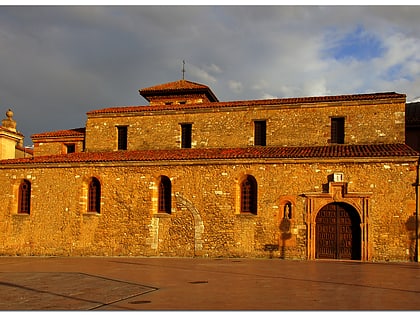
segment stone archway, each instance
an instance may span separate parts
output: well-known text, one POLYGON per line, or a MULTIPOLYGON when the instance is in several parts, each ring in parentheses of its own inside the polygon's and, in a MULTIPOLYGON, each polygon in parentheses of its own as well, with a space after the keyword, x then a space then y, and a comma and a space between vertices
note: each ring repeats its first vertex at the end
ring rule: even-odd
POLYGON ((344 259, 355 259, 369 262, 370 258, 369 219, 369 201, 371 194, 370 192, 347 192, 347 182, 328 182, 327 191, 319 192, 304 193, 302 196, 306 197, 306 203, 305 220, 307 227, 307 258, 311 260, 321 258, 344 259), (343 246, 339 246, 334 252, 331 248, 322 253, 318 250, 320 246, 330 246, 333 248, 337 238, 340 243, 340 233, 335 236, 331 236, 339 228, 347 230, 347 234, 343 231, 348 239, 351 231, 351 241, 347 247, 351 253, 344 255, 345 248, 342 254, 339 252, 343 246), (319 233, 333 233, 324 237, 324 241, 331 237, 332 244, 328 245, 318 243, 322 238, 319 233), (334 216, 343 222, 334 227, 334 220, 331 220, 329 227, 326 219, 329 215, 334 216), (342 215, 331 213, 335 211, 342 211, 342 215), (320 222, 325 219, 325 223, 320 222), (332 253, 327 254, 328 250, 332 253), (321 228, 317 226, 320 224, 321 228), (348 258, 349 256, 354 258, 348 258), (327 208, 332 207, 333 209, 327 208))
POLYGON ((357 260, 361 260, 361 239, 360 218, 356 210, 351 205, 341 202, 334 202, 326 205, 319 211, 316 217, 315 238, 315 258, 320 259, 336 259, 357 260))

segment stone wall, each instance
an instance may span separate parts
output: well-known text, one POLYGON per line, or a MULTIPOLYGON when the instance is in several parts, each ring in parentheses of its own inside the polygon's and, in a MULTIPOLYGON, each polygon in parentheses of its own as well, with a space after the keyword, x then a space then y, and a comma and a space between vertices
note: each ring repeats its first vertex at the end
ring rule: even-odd
POLYGON ((84 148, 83 147, 83 141, 79 140, 65 139, 61 139, 54 141, 37 140, 32 141, 34 142, 34 156, 56 155, 57 154, 67 154, 67 149, 66 144, 75 144, 75 152, 82 152, 84 148))
POLYGON ((180 148, 181 142, 181 123, 192 123, 192 148, 241 147, 253 146, 254 142, 254 120, 267 120, 267 146, 308 146, 329 145, 331 137, 331 117, 345 117, 345 144, 404 143, 405 139, 405 122, 404 118, 405 104, 405 99, 401 97, 401 101, 390 103, 377 101, 318 103, 314 104, 250 106, 209 108, 204 107, 199 109, 179 110, 141 111, 126 113, 120 113, 89 115, 86 125, 86 151, 112 151, 117 149, 117 125, 123 125, 128 126, 128 150, 151 149, 171 149, 180 148))
POLYGON ((415 200, 416 160, 396 159, 380 159, 296 161, 282 160, 268 162, 245 160, 227 160, 219 163, 206 161, 186 162, 110 163, 44 165, 28 164, 16 167, 0 166, 0 201, 0 255, 106 255, 152 256, 257 257, 278 257, 292 259, 306 259, 308 242, 307 227, 307 193, 323 192, 329 175, 335 172, 342 172, 349 192, 369 193, 369 239, 368 248, 370 261, 409 261, 412 257, 412 241, 409 223, 415 209, 415 200), (239 184, 247 174, 254 176, 258 184, 258 215, 240 214, 239 184), (172 214, 156 214, 157 181, 160 175, 169 176, 172 184, 172 214), (92 175, 101 181, 101 214, 87 213, 87 185, 92 175), (17 214, 18 185, 22 179, 28 179, 32 186, 31 211, 29 215, 17 214), (293 208, 290 231, 287 238, 282 234, 280 227, 283 216, 283 204, 291 201, 293 208))
POLYGON ((154 96, 148 96, 150 106, 153 106, 166 105, 166 106, 174 104, 201 104, 204 102, 208 102, 208 97, 203 93, 199 93, 189 94, 185 92, 181 94, 183 95, 168 95, 164 96, 160 95, 154 96))
POLYGON ((16 140, 8 137, 4 137, 0 136, 0 159, 11 159, 15 158, 16 144, 17 144, 16 140))
POLYGON ((0 126, 0 159, 13 159, 17 157, 17 151, 16 146, 19 145, 23 145, 23 136, 18 133, 8 130, 0 126))

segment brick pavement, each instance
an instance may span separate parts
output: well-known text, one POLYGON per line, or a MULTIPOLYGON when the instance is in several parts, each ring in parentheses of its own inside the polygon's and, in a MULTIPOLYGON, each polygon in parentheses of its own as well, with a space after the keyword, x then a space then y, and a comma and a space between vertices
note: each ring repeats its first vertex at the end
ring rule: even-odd
POLYGON ((276 259, 224 259, 178 258, 76 257, 0 257, 0 310, 420 310, 420 265, 415 263, 372 263, 329 261, 287 261, 276 259))

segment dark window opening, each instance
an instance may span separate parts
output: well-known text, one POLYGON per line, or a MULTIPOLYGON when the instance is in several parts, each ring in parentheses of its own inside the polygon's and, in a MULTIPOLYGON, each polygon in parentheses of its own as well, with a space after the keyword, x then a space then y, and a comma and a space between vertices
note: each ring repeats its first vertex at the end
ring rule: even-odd
POLYGON ((161 176, 161 179, 159 184, 158 197, 158 212, 160 213, 164 213, 171 214, 171 182, 169 178, 165 176, 161 176))
POLYGON ((331 118, 331 143, 336 144, 344 144, 344 132, 345 134, 344 124, 345 120, 343 116, 338 118, 331 118))
POLYGON ((74 153, 76 150, 76 145, 74 144, 65 144, 66 148, 66 152, 69 153, 74 153))
POLYGON ((248 175, 245 180, 241 183, 241 212, 244 213, 248 213, 257 214, 257 183, 254 177, 248 175))
POLYGON ((192 138, 192 124, 181 124, 181 148, 191 148, 192 138))
POLYGON ((99 180, 96 178, 92 178, 89 184, 88 199, 88 212, 93 212, 100 213, 100 206, 101 192, 101 188, 99 180))
POLYGON ((266 122, 265 120, 263 121, 254 121, 254 145, 261 146, 266 146, 266 122))
POLYGON ((127 150, 127 126, 117 126, 118 138, 118 150, 127 150))
POLYGON ((19 187, 18 208, 18 213, 30 214, 30 209, 31 189, 31 183, 27 180, 23 180, 20 185, 19 187))

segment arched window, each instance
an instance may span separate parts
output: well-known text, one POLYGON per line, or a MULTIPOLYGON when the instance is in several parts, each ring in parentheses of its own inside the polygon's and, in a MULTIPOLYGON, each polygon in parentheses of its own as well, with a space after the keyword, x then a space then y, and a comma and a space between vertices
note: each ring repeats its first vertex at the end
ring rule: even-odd
POLYGON ((20 185, 19 187, 18 208, 18 213, 30 214, 30 209, 31 189, 31 183, 27 180, 23 180, 20 185))
POLYGON ((158 213, 166 213, 170 214, 171 212, 171 182, 169 178, 165 176, 161 176, 159 184, 158 193, 158 213))
POLYGON ((98 179, 94 177, 93 176, 89 184, 88 197, 88 212, 93 212, 100 213, 100 207, 101 191, 101 187, 100 183, 98 179))
POLYGON ((241 186, 241 212, 244 213, 248 213, 257 214, 257 183, 254 177, 249 175, 242 181, 241 186))

